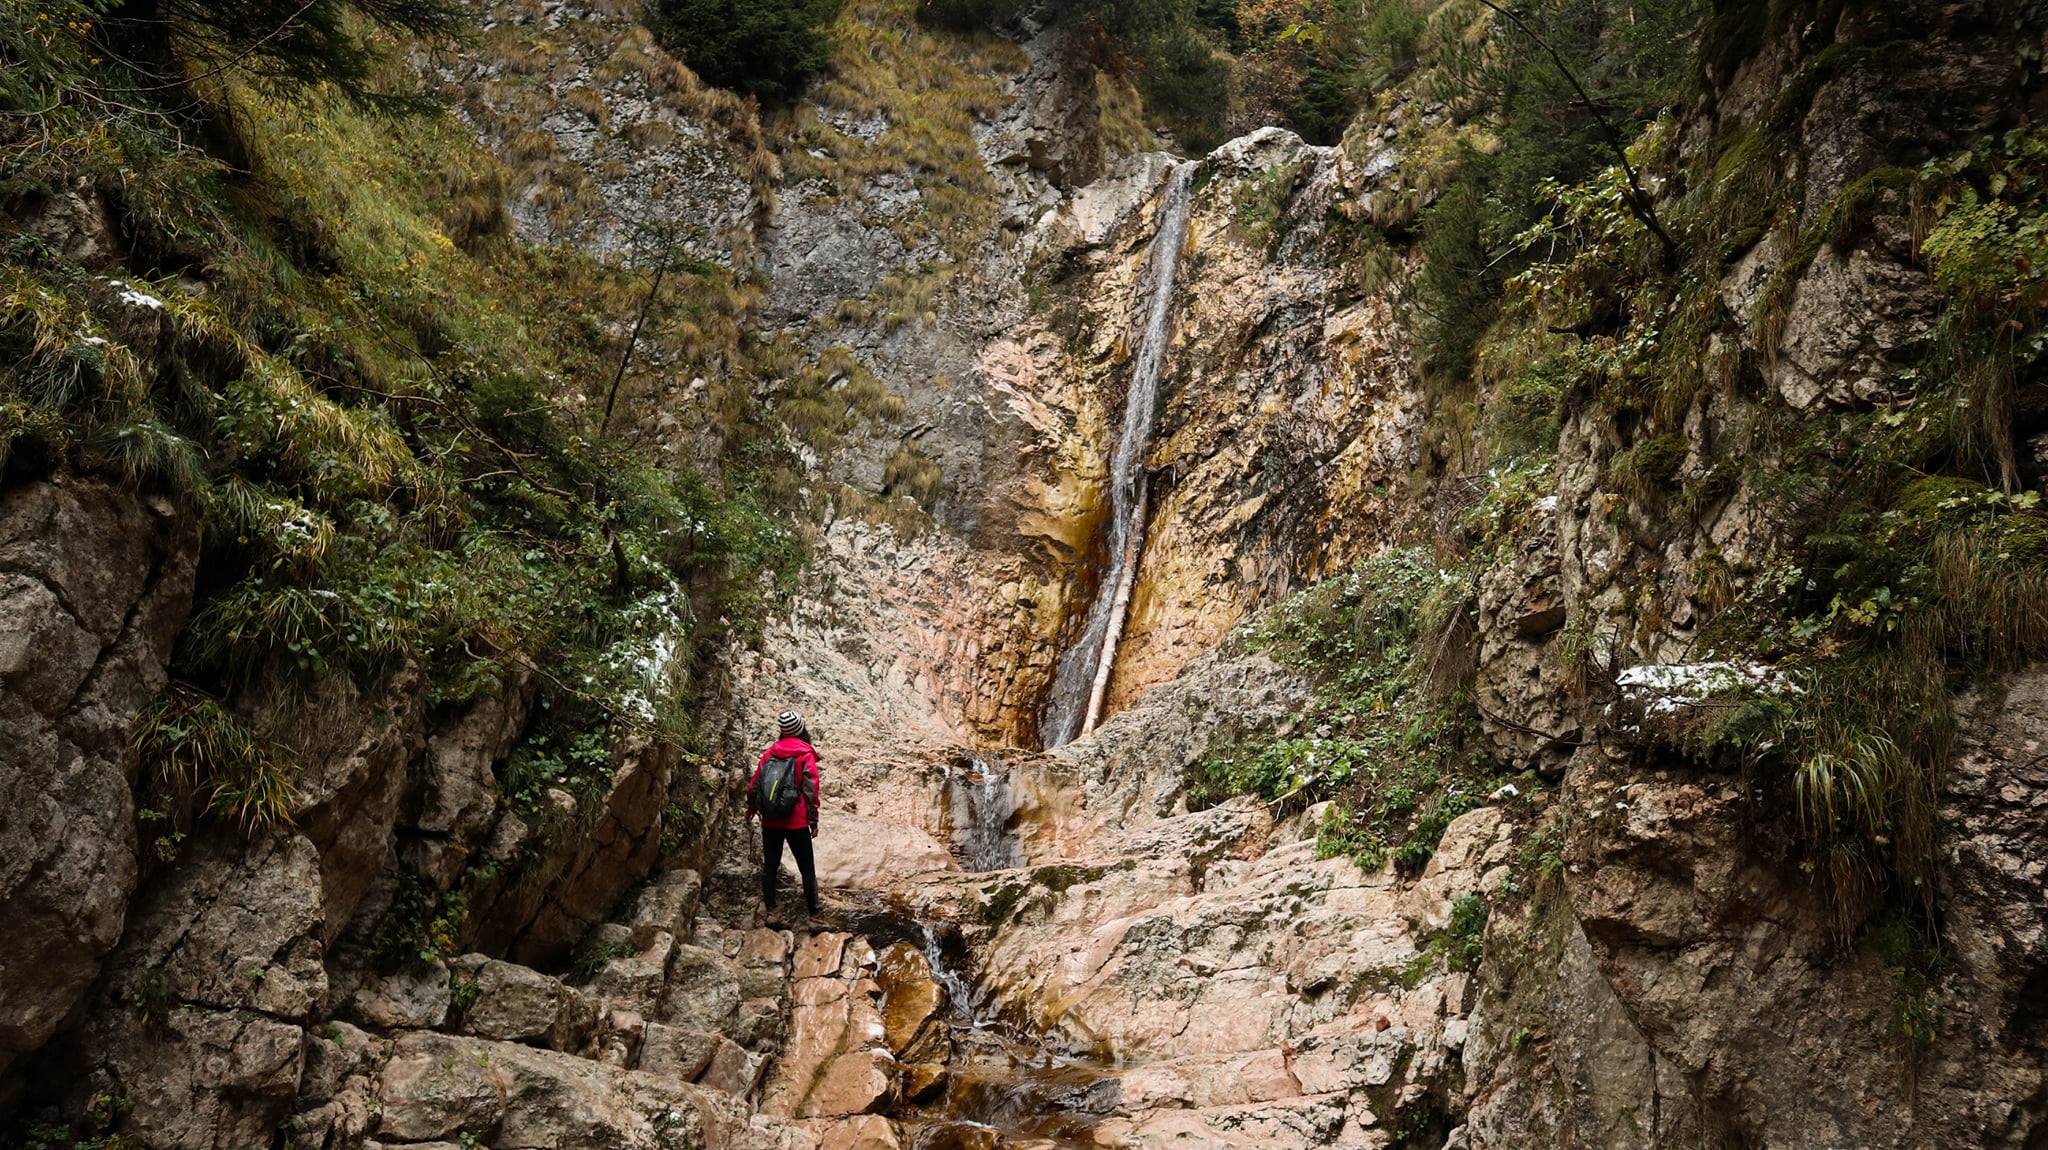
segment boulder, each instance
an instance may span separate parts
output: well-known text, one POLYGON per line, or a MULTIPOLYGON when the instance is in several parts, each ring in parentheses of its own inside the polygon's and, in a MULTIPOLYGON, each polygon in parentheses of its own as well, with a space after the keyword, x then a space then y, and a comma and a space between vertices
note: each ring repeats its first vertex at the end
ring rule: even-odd
POLYGON ((597 1009, 587 997, 557 979, 516 964, 469 955, 451 964, 457 975, 474 984, 473 1001, 461 1011, 460 1029, 483 1038, 536 1044, 563 1051, 579 1050, 596 1029, 597 1009))
POLYGON ((651 1150, 703 1146, 704 1117, 695 1088, 558 1052, 476 1038, 420 1033, 400 1037, 378 1079, 382 1108, 374 1134, 382 1140, 407 1143, 475 1137, 504 1150, 544 1146, 557 1150, 651 1150))
POLYGON ((737 1015, 742 999, 738 972, 724 956, 702 947, 678 944, 671 960, 663 1002, 656 1017, 663 1022, 680 1028, 708 1032, 721 1032, 729 1027, 737 1015))
POLYGON ((670 1080, 682 1082, 696 1081, 710 1063, 721 1036, 700 1031, 689 1030, 658 1022, 645 1023, 639 1055, 639 1069, 670 1080))
POLYGON ((658 1007, 667 975, 667 966, 675 946, 674 935, 652 927, 607 923, 596 928, 585 945, 597 947, 613 955, 583 989, 587 995, 610 1006, 651 1015, 658 1007))

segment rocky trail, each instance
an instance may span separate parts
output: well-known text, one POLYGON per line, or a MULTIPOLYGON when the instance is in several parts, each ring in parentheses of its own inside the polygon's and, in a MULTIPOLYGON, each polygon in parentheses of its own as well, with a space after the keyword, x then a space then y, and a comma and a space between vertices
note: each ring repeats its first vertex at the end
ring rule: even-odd
MULTIPOLYGON (((1503 813, 1489 807, 1462 816, 1446 833, 1436 861, 1412 884, 1314 854, 1315 808, 1280 819, 1252 798, 1189 814, 1175 790, 1190 748, 1140 737, 1144 763, 1118 763, 1089 735, 1059 753, 939 754, 829 768, 819 855, 829 885, 824 915, 789 936, 723 924, 752 905, 749 843, 731 840, 713 877, 698 922, 699 938, 722 938, 727 955, 788 954, 787 1035, 760 1082, 761 1121, 801 1130, 836 1119, 822 1145, 973 1147, 1386 1145, 1393 1112, 1416 1113, 1456 1057, 1467 1025, 1469 979, 1428 942, 1447 928, 1453 899, 1503 880, 1508 846, 1503 813)), ((1170 687, 1104 726, 1104 739, 1131 738, 1189 702, 1170 687)), ((1275 669, 1255 659, 1215 669, 1197 687, 1257 698, 1275 669)))

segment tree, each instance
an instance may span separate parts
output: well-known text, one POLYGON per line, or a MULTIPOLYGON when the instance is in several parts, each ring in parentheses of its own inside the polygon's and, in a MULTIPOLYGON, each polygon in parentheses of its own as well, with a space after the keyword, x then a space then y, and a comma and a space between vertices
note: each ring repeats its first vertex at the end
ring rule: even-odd
POLYGON ((654 0, 651 22, 665 45, 709 83, 753 94, 767 101, 789 101, 800 95, 807 81, 829 63, 833 47, 830 30, 841 0, 654 0))

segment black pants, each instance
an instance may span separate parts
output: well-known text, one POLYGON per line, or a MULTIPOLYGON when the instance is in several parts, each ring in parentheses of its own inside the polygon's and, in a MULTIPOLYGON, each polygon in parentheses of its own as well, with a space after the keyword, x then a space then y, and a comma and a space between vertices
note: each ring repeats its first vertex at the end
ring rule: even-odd
POLYGON ((763 862, 761 881, 764 908, 771 911, 775 908, 780 865, 783 846, 786 841, 801 875, 806 905, 813 914, 818 912, 817 881, 810 832, 806 829, 787 830, 763 826, 762 830, 763 862))

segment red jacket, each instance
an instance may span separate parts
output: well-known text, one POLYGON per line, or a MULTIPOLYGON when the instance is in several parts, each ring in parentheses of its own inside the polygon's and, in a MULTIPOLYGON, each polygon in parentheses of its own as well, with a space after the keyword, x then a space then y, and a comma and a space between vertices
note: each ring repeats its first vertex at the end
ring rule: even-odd
POLYGON ((819 767, 815 750, 803 738, 781 738, 763 752, 748 782, 748 814, 756 814, 753 805, 754 786, 762 768, 770 757, 795 758, 799 774, 799 796, 797 804, 789 816, 778 819, 762 815, 763 826, 787 830, 814 829, 817 821, 819 790, 819 767))

